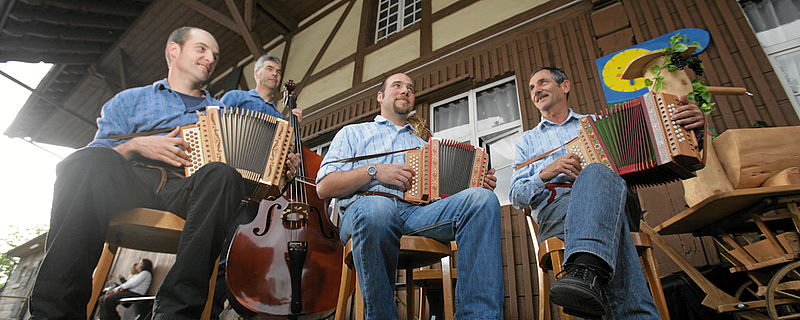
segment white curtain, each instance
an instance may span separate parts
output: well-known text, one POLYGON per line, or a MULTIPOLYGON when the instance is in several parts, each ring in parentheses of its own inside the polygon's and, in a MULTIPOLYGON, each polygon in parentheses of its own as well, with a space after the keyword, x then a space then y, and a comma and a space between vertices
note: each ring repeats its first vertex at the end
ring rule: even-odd
POLYGON ((776 68, 780 69, 795 99, 800 95, 800 0, 764 0, 743 3, 742 8, 767 55, 771 57, 776 68))

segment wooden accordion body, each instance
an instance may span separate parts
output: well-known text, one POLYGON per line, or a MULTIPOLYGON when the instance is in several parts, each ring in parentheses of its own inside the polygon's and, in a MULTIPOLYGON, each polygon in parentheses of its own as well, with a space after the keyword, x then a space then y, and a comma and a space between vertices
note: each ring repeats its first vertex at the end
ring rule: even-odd
POLYGON ((406 164, 416 172, 411 181, 412 187, 404 193, 404 199, 409 202, 423 204, 444 198, 471 187, 479 187, 483 185, 484 178, 488 172, 489 156, 483 149, 468 144, 449 140, 438 140, 432 139, 422 149, 406 151, 406 164))
POLYGON ((259 202, 264 199, 273 199, 280 196, 280 180, 290 148, 293 129, 287 121, 262 113, 245 109, 220 108, 215 106, 210 106, 203 112, 198 111, 197 115, 199 119, 197 123, 181 127, 181 136, 190 146, 188 153, 191 158, 192 165, 184 168, 187 178, 208 162, 223 162, 236 169, 242 176, 245 181, 246 190, 251 200, 259 202))
POLYGON ((701 169, 704 165, 701 161, 701 152, 694 132, 686 130, 671 119, 676 107, 680 105, 679 100, 676 96, 668 94, 656 94, 648 93, 636 99, 618 104, 595 115, 596 119, 589 116, 580 119, 581 126, 578 137, 566 144, 567 151, 581 157, 581 166, 584 167, 590 163, 601 163, 625 179, 630 186, 643 186, 660 184, 682 179, 687 179, 695 176, 694 171, 701 169))

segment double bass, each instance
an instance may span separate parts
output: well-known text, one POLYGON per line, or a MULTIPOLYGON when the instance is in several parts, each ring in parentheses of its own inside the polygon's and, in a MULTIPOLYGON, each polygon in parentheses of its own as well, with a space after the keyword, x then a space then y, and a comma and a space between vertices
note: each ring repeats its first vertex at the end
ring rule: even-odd
MULTIPOLYGON (((294 130, 294 152, 299 154, 301 159, 295 179, 289 182, 283 195, 273 201, 263 200, 253 221, 239 226, 231 241, 226 264, 226 277, 231 305, 241 316, 260 318, 317 319, 329 316, 336 307, 341 271, 343 248, 337 228, 329 219, 328 201, 319 198, 313 183, 322 160, 316 153, 302 146, 298 120, 294 114, 289 113, 289 121, 294 130)), ((295 84, 290 80, 285 86, 284 103, 290 110, 296 108, 295 84)))

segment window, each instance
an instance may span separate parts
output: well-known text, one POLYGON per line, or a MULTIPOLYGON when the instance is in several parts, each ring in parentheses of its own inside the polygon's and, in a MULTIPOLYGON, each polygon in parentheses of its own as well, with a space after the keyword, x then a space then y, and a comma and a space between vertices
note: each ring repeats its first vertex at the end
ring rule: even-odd
POLYGON ((375 42, 385 38, 394 33, 396 33, 421 20, 422 0, 379 0, 378 6, 375 38, 375 42))
POLYGON ((324 158, 324 157, 328 151, 331 143, 331 141, 329 141, 314 147, 310 148, 313 151, 319 155, 324 158))
POLYGON ((522 136, 522 124, 520 114, 520 108, 514 76, 477 88, 431 105, 432 133, 434 137, 455 140, 489 149, 491 166, 496 169, 497 185, 495 192, 502 205, 510 204, 509 194, 515 151, 515 144, 522 136))
POLYGON ((800 0, 764 0, 762 1, 741 1, 743 10, 760 43, 777 74, 798 116, 800 116, 800 34, 796 31, 800 29, 800 0))

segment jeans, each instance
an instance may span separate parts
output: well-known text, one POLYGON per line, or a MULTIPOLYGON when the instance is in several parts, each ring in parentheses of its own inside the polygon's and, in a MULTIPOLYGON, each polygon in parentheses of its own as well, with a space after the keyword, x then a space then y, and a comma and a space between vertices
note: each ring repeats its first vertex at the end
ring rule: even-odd
POLYGON ((456 319, 500 319, 504 295, 501 259, 500 224, 501 218, 499 201, 493 192, 482 188, 470 188, 445 199, 423 206, 415 206, 392 198, 380 196, 369 196, 363 197, 350 204, 342 214, 340 237, 344 243, 353 238, 353 258, 364 300, 366 319, 398 319, 398 313, 394 299, 394 284, 399 252, 399 240, 402 235, 424 236, 443 242, 456 241, 459 249, 457 258, 458 278, 456 289, 456 319))
POLYGON ((640 266, 638 255, 631 238, 625 208, 627 189, 625 182, 619 176, 600 164, 593 163, 583 169, 576 180, 570 193, 557 198, 542 209, 536 218, 540 228, 538 242, 554 236, 565 241, 565 261, 569 261, 571 255, 580 252, 592 253, 605 261, 613 270, 608 286, 604 290, 610 311, 606 315, 606 319, 660 319, 640 266))
POLYGON ((46 255, 40 266, 30 301, 31 319, 86 319, 86 305, 90 298, 92 272, 101 254, 109 222, 114 216, 134 208, 143 207, 170 211, 186 219, 175 262, 163 281, 156 296, 156 319, 197 319, 203 310, 208 292, 208 281, 213 270, 213 265, 220 253, 226 232, 244 194, 244 187, 240 174, 230 167, 221 163, 209 163, 188 178, 180 178, 169 174, 164 182, 160 170, 132 165, 128 160, 112 149, 97 147, 89 147, 77 151, 58 164, 51 216, 50 230, 47 238, 46 255))

